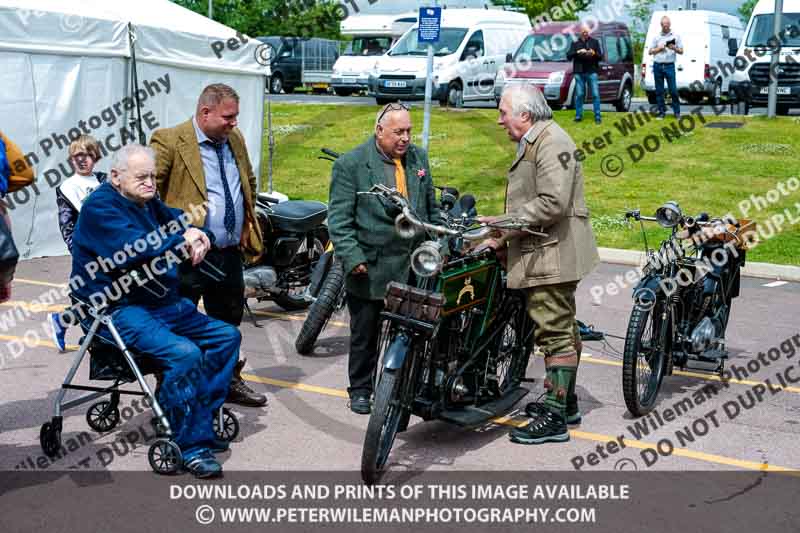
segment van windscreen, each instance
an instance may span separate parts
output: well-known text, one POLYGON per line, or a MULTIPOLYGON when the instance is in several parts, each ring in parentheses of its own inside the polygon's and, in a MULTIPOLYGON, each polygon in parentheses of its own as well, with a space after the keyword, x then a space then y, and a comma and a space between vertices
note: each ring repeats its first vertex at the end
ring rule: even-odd
POLYGON ((782 19, 782 30, 778 36, 775 35, 774 28, 774 14, 757 15, 754 19, 749 33, 747 38, 746 45, 752 47, 761 47, 772 48, 770 41, 774 42, 776 37, 780 37, 782 45, 786 47, 800 47, 800 13, 784 13, 782 19))
MULTIPOLYGON (((439 41, 433 44, 435 56, 442 56, 451 54, 457 51, 467 32, 467 29, 459 28, 441 28, 440 33, 439 41)), ((414 28, 403 36, 389 53, 390 56, 413 55, 418 55, 423 56, 427 55, 427 43, 419 43, 417 29, 414 28)))
POLYGON ((352 56, 365 56, 382 55, 390 48, 391 42, 391 37, 386 37, 378 36, 376 37, 356 37, 348 45, 343 55, 352 56))
POLYGON ((534 34, 527 37, 520 46, 513 60, 528 60, 536 62, 568 62, 567 53, 571 45, 571 39, 568 35, 560 34, 534 34))

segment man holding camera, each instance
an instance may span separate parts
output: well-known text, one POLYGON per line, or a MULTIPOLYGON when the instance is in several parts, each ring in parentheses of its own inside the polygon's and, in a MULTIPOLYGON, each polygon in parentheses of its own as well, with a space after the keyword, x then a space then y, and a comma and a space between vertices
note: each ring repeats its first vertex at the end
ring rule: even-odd
POLYGON ((680 118, 680 102, 677 88, 675 63, 677 54, 683 55, 684 51, 681 37, 671 31, 671 21, 665 15, 661 20, 662 33, 654 38, 651 43, 649 54, 653 56, 653 68, 658 110, 658 119, 663 119, 666 114, 666 110, 663 85, 666 78, 672 100, 672 107, 676 118, 680 118))

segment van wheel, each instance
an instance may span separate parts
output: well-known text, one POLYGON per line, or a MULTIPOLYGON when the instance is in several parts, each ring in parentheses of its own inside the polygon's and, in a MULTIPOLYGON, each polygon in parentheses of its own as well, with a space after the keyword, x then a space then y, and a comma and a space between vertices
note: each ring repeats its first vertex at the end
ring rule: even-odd
POLYGON ((626 84, 623 89, 619 99, 615 103, 615 107, 618 112, 629 112, 631 107, 632 99, 632 91, 630 86, 626 84))
POLYGON ((452 82, 448 88, 448 104, 453 107, 459 108, 463 108, 463 90, 462 86, 460 82, 452 82))
POLYGON ((393 103, 397 101, 397 99, 388 98, 376 97, 376 104, 382 106, 386 105, 390 103, 393 103))
POLYGON ((271 94, 280 94, 283 88, 283 80, 281 74, 276 74, 271 77, 270 81, 269 90, 271 94))
POLYGON ((686 95, 686 99, 690 105, 698 105, 702 103, 704 97, 700 94, 696 93, 690 93, 686 95))
POLYGON ((351 89, 347 89, 335 88, 333 90, 336 95, 342 97, 347 97, 352 95, 353 91, 351 89))
POLYGON ((647 100, 650 105, 654 105, 657 103, 657 99, 656 94, 654 91, 646 91, 647 100))
POLYGON ((708 104, 712 106, 717 106, 721 105, 722 99, 722 84, 720 80, 717 80, 714 85, 711 95, 709 95, 708 100, 708 104))

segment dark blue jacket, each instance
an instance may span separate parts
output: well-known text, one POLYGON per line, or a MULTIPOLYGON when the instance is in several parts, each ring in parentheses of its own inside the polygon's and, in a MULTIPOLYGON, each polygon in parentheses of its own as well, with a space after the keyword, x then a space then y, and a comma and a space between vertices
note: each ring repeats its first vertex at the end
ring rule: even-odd
POLYGON ((184 211, 169 207, 156 197, 141 207, 123 196, 107 180, 91 194, 83 205, 73 234, 72 245, 73 260, 70 284, 73 294, 85 302, 106 301, 111 309, 124 304, 162 305, 178 299, 179 274, 174 259, 184 257, 182 234, 188 226, 179 218, 184 211), (144 275, 139 277, 142 282, 125 285, 130 279, 130 271, 135 269, 144 275), (153 280, 143 283, 148 272, 153 272, 153 280), (98 257, 105 258, 107 273, 98 257), (173 264, 167 268, 167 259, 173 259, 173 264))

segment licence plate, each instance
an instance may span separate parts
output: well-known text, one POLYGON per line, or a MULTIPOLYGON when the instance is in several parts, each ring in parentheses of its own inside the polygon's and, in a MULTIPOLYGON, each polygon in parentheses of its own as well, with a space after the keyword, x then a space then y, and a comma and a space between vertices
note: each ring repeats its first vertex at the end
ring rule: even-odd
POLYGON ((387 87, 401 88, 405 88, 407 85, 406 81, 400 80, 387 80, 385 81, 384 82, 384 86, 387 87))
MULTIPOLYGON (((777 94, 782 95, 790 95, 791 93, 791 88, 789 87, 778 87, 777 90, 777 94)), ((760 94, 764 94, 765 95, 769 93, 769 89, 768 87, 764 87, 760 89, 760 94)))
POLYGON ((356 80, 351 78, 342 78, 341 82, 344 84, 352 84, 356 83, 356 80))

